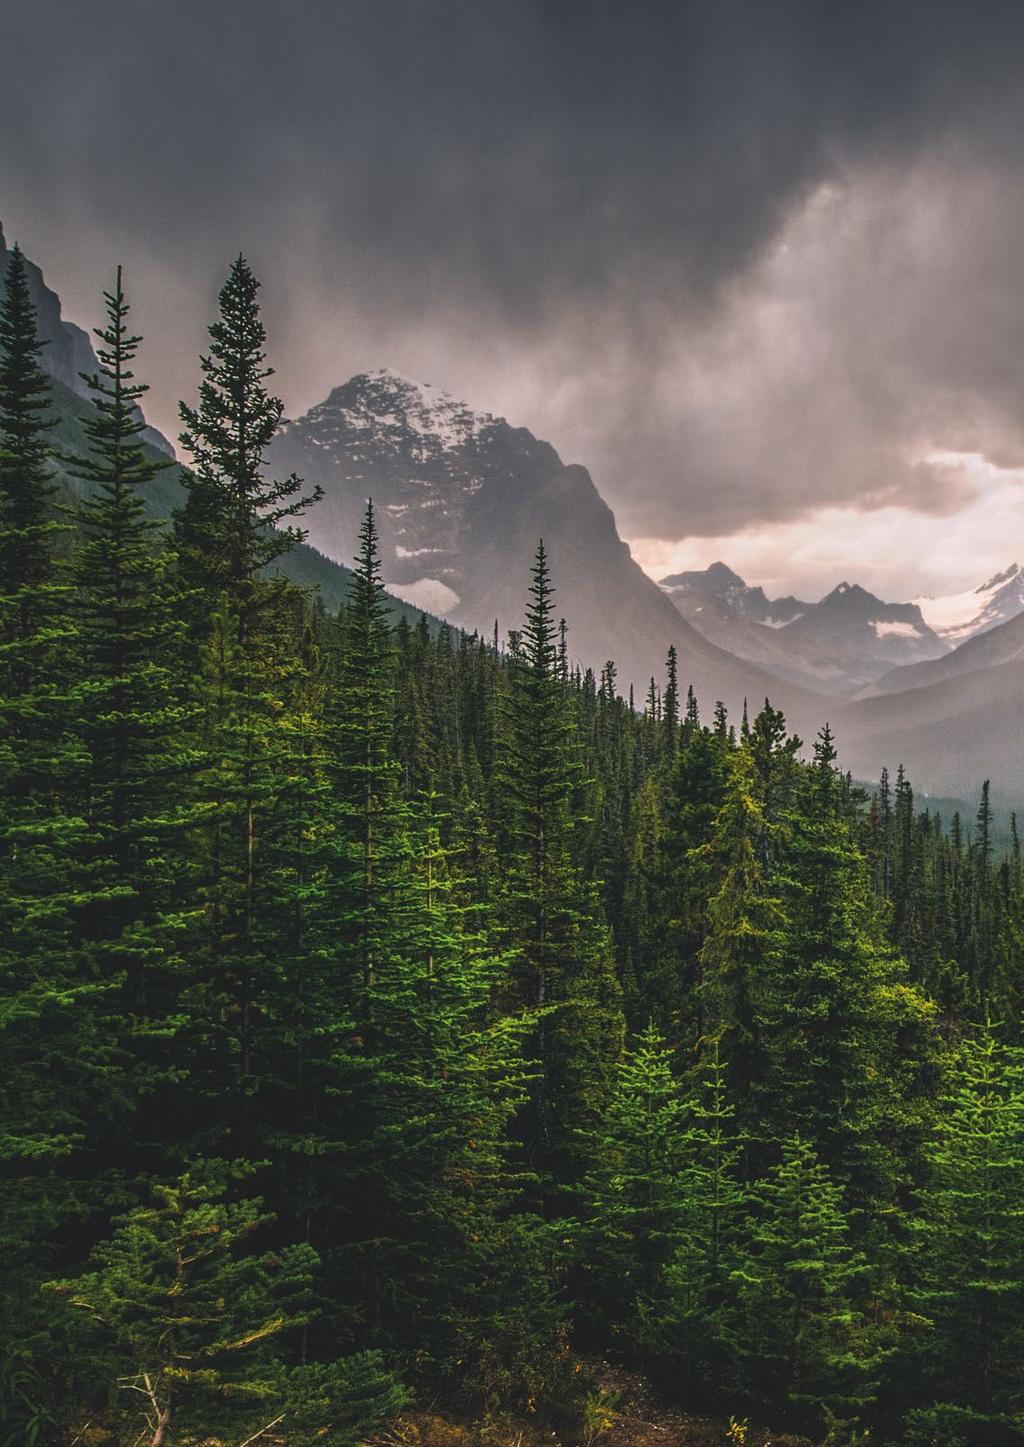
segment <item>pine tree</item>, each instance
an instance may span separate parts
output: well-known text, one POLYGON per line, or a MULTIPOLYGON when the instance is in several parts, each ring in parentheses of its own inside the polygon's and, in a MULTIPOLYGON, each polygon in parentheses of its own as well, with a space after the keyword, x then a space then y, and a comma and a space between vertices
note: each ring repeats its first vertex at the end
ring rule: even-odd
POLYGON ((265 334, 257 299, 259 284, 242 255, 238 256, 219 295, 219 319, 210 326, 210 352, 201 358, 202 379, 197 407, 181 403, 180 412, 185 428, 179 440, 194 460, 194 470, 182 476, 189 500, 178 518, 178 548, 187 582, 209 597, 227 593, 238 608, 244 645, 258 609, 267 605, 269 595, 259 586, 262 573, 305 535, 291 522, 322 496, 321 488, 300 497, 301 480, 293 474, 280 481, 269 481, 264 470, 264 454, 280 424, 284 404, 268 392, 264 384, 274 371, 265 365, 265 334))
POLYGON ((89 486, 78 520, 79 543, 72 562, 84 702, 78 732, 90 759, 86 810, 90 843, 79 862, 81 884, 92 891, 75 912, 75 930, 93 975, 111 980, 126 974, 125 1010, 141 1024, 149 1016, 162 1031, 163 1016, 176 1010, 178 980, 168 976, 183 899, 181 833, 196 817, 186 805, 195 758, 184 742, 194 713, 184 691, 182 602, 169 577, 155 525, 145 517, 145 489, 170 463, 153 455, 142 440, 144 425, 138 405, 147 388, 130 371, 141 338, 130 335, 120 267, 113 292, 106 294, 107 324, 97 331, 99 371, 86 379, 95 411, 85 425, 88 452, 70 461, 73 472, 89 486))
POLYGON ((939 1063, 933 1007, 908 984, 904 967, 881 937, 881 928, 872 913, 867 864, 851 837, 844 815, 843 785, 835 767, 836 749, 827 725, 816 743, 813 764, 803 772, 782 845, 776 848, 780 895, 786 919, 783 946, 761 984, 758 1027, 766 1068, 757 1109, 765 1133, 781 1138, 797 1132, 810 1142, 855 1206, 887 1202, 903 1193, 921 1169, 921 1144, 928 1117, 928 1098, 939 1063))
POLYGON ((579 1131, 587 1129, 606 1091, 623 1027, 609 938, 601 920, 596 890, 583 882, 573 859, 573 823, 569 804, 580 773, 577 739, 557 672, 552 592, 544 543, 538 546, 520 656, 515 661, 498 776, 512 830, 507 845, 507 875, 503 911, 506 925, 520 952, 516 975, 520 1003, 543 1012, 532 1045, 537 1074, 524 1124, 528 1156, 549 1194, 553 1186, 569 1181, 578 1169, 579 1131))
POLYGON ((733 1277, 737 1315, 736 1348, 745 1383, 755 1401, 803 1426, 820 1427, 824 1413, 854 1421, 872 1400, 880 1346, 861 1309, 860 1299, 867 1270, 865 1259, 851 1247, 842 1196, 809 1144, 796 1136, 783 1142, 780 1162, 752 1188, 745 1246, 733 1277))
POLYGON ((700 984, 703 972, 700 957, 708 926, 707 909, 713 883, 709 850, 717 818, 724 801, 728 756, 719 737, 695 723, 684 731, 683 741, 663 785, 664 804, 657 859, 653 866, 656 875, 655 894, 661 928, 651 947, 652 957, 647 965, 648 1004, 657 1008, 660 1016, 676 1023, 693 1036, 700 1034, 700 984))
POLYGON ((666 756, 671 757, 675 752, 679 722, 679 697, 677 651, 674 645, 670 645, 667 656, 666 667, 667 678, 662 704, 662 722, 664 731, 666 756))
POLYGON ((716 1390, 737 1388, 733 1368, 736 1326, 731 1277, 737 1263, 740 1229, 747 1194, 737 1177, 743 1153, 727 1091, 727 1064, 722 1059, 718 1039, 700 1041, 701 1059, 689 1108, 686 1169, 682 1184, 682 1220, 672 1257, 667 1267, 660 1301, 647 1313, 640 1334, 654 1357, 685 1385, 686 1395, 713 1401, 716 1390))
POLYGON ((74 625, 68 618, 68 588, 57 578, 55 545, 60 526, 51 517, 55 492, 49 472, 49 382, 38 365, 40 347, 22 252, 15 246, 8 263, 0 312, 0 1055, 0 1245, 9 1268, 0 1302, 0 1356, 29 1340, 39 1310, 36 1283, 52 1264, 55 1229, 81 1210, 88 1187, 69 1165, 93 1125, 122 1108, 117 1070, 107 1070, 116 1047, 96 1024, 106 987, 76 971, 72 912, 81 892, 88 893, 77 868, 87 831, 80 806, 88 759, 70 726, 80 702, 73 683, 74 625))
POLYGON ((280 422, 283 404, 266 390, 265 335, 257 301, 258 283, 240 256, 219 295, 219 318, 210 326, 210 352, 200 360, 203 376, 196 408, 181 403, 182 445, 192 456, 195 469, 183 477, 188 499, 174 522, 181 577, 192 593, 191 632, 201 682, 203 766, 197 800, 209 817, 200 864, 205 920, 192 952, 200 967, 188 998, 197 1082, 205 1075, 209 1097, 223 1097, 222 1116, 239 1130, 242 1153, 263 1154, 263 1123, 272 1112, 268 1096, 276 1093, 282 1017, 288 1013, 290 990, 277 958, 276 934, 293 916, 294 899, 281 894, 277 865, 293 823, 283 802, 293 730, 290 721, 301 694, 303 670, 295 666, 297 636, 302 637, 295 590, 282 579, 268 580, 264 574, 302 535, 292 522, 319 494, 299 497, 300 479, 268 480, 263 455, 280 422))
POLYGON ((780 956, 785 918, 764 866, 765 840, 771 834, 762 807, 754 796, 754 761, 750 750, 744 746, 731 755, 724 801, 716 818, 713 837, 697 854, 707 869, 711 884, 705 939, 698 954, 702 973, 700 988, 705 1033, 721 1039, 729 1064, 729 1084, 742 1132, 753 1134, 757 1128, 756 1096, 768 1064, 760 1027, 761 996, 780 956))
POLYGON ((619 1062, 612 1090, 600 1115, 590 1148, 593 1164, 582 1185, 586 1214, 583 1231, 589 1266, 588 1296, 594 1308, 629 1345, 636 1342, 639 1321, 659 1308, 665 1270, 678 1244, 686 1213, 689 1158, 686 1109, 680 1086, 672 1074, 670 1050, 657 1030, 649 1025, 619 1062))
POLYGON ((25 643, 40 618, 40 590, 53 579, 52 535, 56 525, 51 514, 56 491, 50 470, 46 431, 56 424, 49 414, 51 385, 38 360, 44 344, 37 335, 35 310, 29 292, 25 260, 18 244, 12 248, 3 280, 3 299, 0 308, 0 593, 4 594, 3 637, 25 643))
POLYGON ((282 1364, 281 1338, 296 1335, 308 1313, 315 1253, 305 1244, 259 1253, 253 1244, 271 1220, 258 1199, 232 1199, 235 1173, 213 1160, 201 1169, 154 1188, 154 1201, 116 1220, 113 1234, 93 1250, 86 1272, 52 1285, 69 1302, 65 1325, 79 1371, 88 1374, 87 1394, 120 1392, 120 1427, 155 1446, 221 1425, 250 1434, 288 1420, 290 1439, 312 1444, 329 1426, 351 1447, 403 1403, 404 1394, 378 1358, 367 1357, 313 1369, 282 1364))
POLYGON ((1001 1042, 996 1027, 987 1021, 963 1039, 929 1147, 932 1176, 923 1195, 911 1303, 932 1322, 918 1346, 931 1405, 912 1419, 918 1427, 927 1426, 978 1444, 1016 1440, 1024 1431, 1024 1396, 1019 1367, 1024 1341, 1024 1112, 1024 1053, 1001 1042))

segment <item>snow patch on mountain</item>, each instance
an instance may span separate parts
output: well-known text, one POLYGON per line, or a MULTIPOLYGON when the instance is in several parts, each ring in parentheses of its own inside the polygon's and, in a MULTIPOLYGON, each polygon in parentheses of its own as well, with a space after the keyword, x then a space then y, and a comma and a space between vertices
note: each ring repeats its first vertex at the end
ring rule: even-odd
POLYGON ((938 598, 924 596, 915 600, 929 626, 944 639, 955 646, 1016 616, 1024 610, 1024 574, 1019 565, 1013 564, 975 589, 938 598))
POLYGON ((387 591, 414 607, 441 617, 448 616, 456 609, 460 601, 458 593, 439 579, 426 577, 410 582, 395 582, 389 581, 385 584, 387 591))
POLYGON ((873 627, 877 638, 882 639, 887 637, 908 638, 916 639, 922 637, 922 630, 913 622, 873 620, 873 627))

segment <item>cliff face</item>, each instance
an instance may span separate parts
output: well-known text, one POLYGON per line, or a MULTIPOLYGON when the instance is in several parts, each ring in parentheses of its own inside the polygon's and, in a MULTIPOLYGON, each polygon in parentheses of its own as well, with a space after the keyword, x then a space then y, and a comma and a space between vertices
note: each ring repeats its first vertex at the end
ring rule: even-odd
POLYGON ((489 633, 497 619, 501 634, 521 625, 536 542, 543 537, 556 587, 555 612, 567 620, 572 657, 598 670, 610 658, 618 664, 620 683, 644 691, 651 676, 662 679, 668 646, 677 645, 682 683, 692 682, 707 714, 719 697, 738 711, 745 696, 758 703, 768 694, 797 713, 805 727, 816 710, 808 695, 709 643, 677 612, 668 596, 638 567, 617 531, 614 518, 583 466, 564 463, 550 444, 496 416, 480 412, 438 390, 386 370, 354 377, 302 417, 285 425, 268 459, 274 473, 293 471, 324 488, 324 499, 304 522, 317 549, 343 563, 352 559, 367 497, 372 497, 379 522, 384 580, 391 592, 467 628, 489 633))

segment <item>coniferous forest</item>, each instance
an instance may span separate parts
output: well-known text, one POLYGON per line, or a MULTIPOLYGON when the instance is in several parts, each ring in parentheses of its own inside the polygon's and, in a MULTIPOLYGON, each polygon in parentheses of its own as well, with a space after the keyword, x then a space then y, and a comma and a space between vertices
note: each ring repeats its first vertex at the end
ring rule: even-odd
POLYGON ((0 1443, 179 1446, 443 1441, 531 1442, 599 1443, 616 1414, 594 1364, 607 1360, 643 1374, 665 1401, 726 1424, 712 1440, 794 1442, 997 1445, 1024 1442, 1024 894, 1019 835, 1000 848, 983 780, 976 818, 943 820, 920 809, 902 769, 869 791, 845 776, 829 728, 801 743, 769 702, 739 720, 686 689, 686 658, 671 654, 645 700, 621 697, 612 660, 597 675, 574 666, 542 541, 524 586, 522 624, 503 638, 465 635, 429 619, 395 621, 382 585, 370 502, 346 602, 335 614, 281 572, 318 490, 262 466, 283 411, 272 391, 255 277, 240 257, 225 282, 191 405, 182 404, 183 494, 173 518, 152 522, 143 501, 164 460, 141 437, 145 363, 119 272, 106 299, 86 449, 59 462, 81 485, 77 502, 56 485, 49 393, 20 251, 12 252, 0 312, 0 1161, 0 1443), (451 1423, 451 1437, 414 1436, 417 1411, 451 1423))

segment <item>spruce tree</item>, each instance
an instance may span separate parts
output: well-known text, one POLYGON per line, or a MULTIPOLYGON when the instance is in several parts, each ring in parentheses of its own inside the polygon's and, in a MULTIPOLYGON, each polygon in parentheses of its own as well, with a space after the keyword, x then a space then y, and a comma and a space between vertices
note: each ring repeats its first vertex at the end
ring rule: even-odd
POLYGON ((208 596, 228 593, 239 610, 243 643, 254 622, 254 612, 266 604, 267 594, 258 586, 262 573, 305 535, 292 522, 323 494, 319 488, 301 497, 301 480, 294 475, 275 481, 267 479, 263 458, 283 416, 283 402, 269 393, 264 384, 274 371, 266 365, 266 336, 257 299, 259 284, 243 256, 238 256, 219 295, 219 319, 209 326, 210 351, 201 358, 202 379, 197 406, 181 403, 182 446, 193 458, 194 469, 183 476, 188 501, 178 517, 178 545, 187 582, 208 596))
POLYGON ((853 1423, 871 1402, 875 1389, 874 1373, 882 1350, 877 1334, 866 1321, 861 1304, 868 1263, 851 1247, 842 1194, 808 1142, 796 1135, 782 1142, 780 1161, 752 1189, 744 1244, 733 1277, 737 1316, 735 1348, 746 1388, 760 1405, 804 1427, 819 1428, 827 1414, 853 1423))
POLYGON ((640 1321, 660 1308, 665 1269, 678 1245, 687 1205, 687 1172, 690 1162, 687 1114, 680 1085, 673 1075, 669 1048, 657 1030, 649 1025, 619 1062, 611 1092, 600 1114, 591 1147, 593 1163, 581 1187, 586 1209, 583 1231, 588 1262, 587 1294, 594 1310, 605 1318, 628 1346, 635 1345, 640 1321))
POLYGON ((1019 1371, 1024 1334, 1024 1055, 1019 1048, 1003 1045, 996 1027, 987 1021, 963 1038, 928 1148, 932 1175, 922 1195, 911 1302, 930 1322, 930 1329, 918 1337, 917 1347, 930 1404, 911 1418, 917 1428, 930 1427, 978 1444, 1012 1441, 1024 1434, 1024 1389, 1019 1371))
POLYGON ((40 1313, 36 1282, 52 1266, 56 1229, 81 1211, 89 1186, 79 1175, 77 1155, 92 1124, 120 1111, 123 1101, 117 1068, 110 1068, 118 1046, 99 1026, 106 987, 76 969, 73 911, 78 899, 90 891, 78 868, 87 830, 81 807, 89 760, 71 726, 81 704, 72 671, 76 634, 69 613, 69 589, 58 579, 55 545, 60 526, 53 520, 54 489, 49 471, 50 384, 38 365, 41 348, 22 253, 15 247, 8 262, 0 311, 0 1056, 0 1241, 9 1272, 0 1299, 0 1356, 29 1341, 40 1313))
POLYGON ((929 1117, 928 1097, 939 1065, 933 1006, 907 981, 905 968, 885 941, 871 902, 867 864, 850 835, 832 735, 827 725, 816 742, 813 763, 803 771, 782 843, 773 849, 785 922, 783 947, 761 980, 758 1029, 765 1062, 758 1113, 766 1133, 780 1138, 798 1132, 810 1142, 855 1206, 866 1206, 899 1198, 920 1174, 922 1137, 929 1117))
POLYGON ((515 974, 519 1002, 542 1013, 531 1047, 537 1070, 531 1102, 523 1123, 528 1158, 540 1177, 548 1200, 553 1187, 570 1181, 579 1168, 579 1131, 587 1129, 606 1092, 622 1034, 622 1017, 610 946, 595 889, 583 882, 573 857, 575 841, 570 803, 580 772, 577 737, 557 668, 552 588, 544 545, 539 543, 519 656, 514 661, 498 776, 511 829, 506 844, 506 882, 502 910, 510 938, 520 952, 515 974))
POLYGON ((248 1435, 285 1423, 290 1441, 313 1444, 327 1430, 352 1447, 403 1403, 404 1394, 378 1358, 367 1356, 318 1368, 287 1363, 285 1341, 295 1340, 309 1312, 315 1253, 305 1244, 261 1252, 254 1243, 271 1222, 259 1199, 237 1199, 236 1172, 215 1161, 153 1189, 153 1203, 137 1207, 115 1221, 113 1234, 93 1250, 86 1271, 52 1286, 68 1303, 63 1325, 79 1371, 89 1376, 78 1388, 98 1400, 118 1390, 118 1423, 124 1432, 155 1447, 219 1427, 248 1435))
POLYGON ((182 443, 195 464, 183 479, 188 498, 174 521, 180 573, 194 600, 190 613, 192 644, 199 673, 202 711, 199 741, 204 757, 196 800, 208 817, 199 864, 205 921, 191 953, 200 966, 188 998, 197 1082, 205 1076, 204 1091, 223 1098, 222 1114, 238 1128, 242 1153, 261 1154, 265 1149, 264 1124, 272 1113, 270 1098, 279 1092, 278 1053, 291 990, 278 961, 277 934, 292 918, 295 900, 281 892, 277 864, 291 834, 291 820, 281 798, 287 787, 293 711, 299 704, 303 670, 295 666, 297 636, 302 636, 294 588, 281 579, 268 580, 265 573, 302 536, 292 521, 320 494, 301 497, 299 478, 268 479, 263 456, 281 420, 282 403, 266 391, 265 338, 257 300, 258 284, 243 257, 237 259, 219 296, 219 318, 209 327, 210 349, 202 358, 198 406, 181 405, 182 443))
POLYGON ((0 307, 0 591, 4 595, 3 638, 25 642, 40 616, 40 589, 53 579, 52 533, 57 525, 51 515, 56 491, 49 465, 50 450, 45 433, 56 424, 50 415, 51 385, 38 360, 44 346, 37 333, 35 310, 29 293, 26 263, 17 243, 11 250, 3 280, 3 298, 0 307))
POLYGON ((716 819, 712 838, 696 855, 708 872, 710 886, 706 930, 698 957, 701 969, 700 994, 704 1033, 720 1039, 729 1063, 729 1084, 742 1132, 755 1138, 758 1124, 757 1096, 769 1064, 761 1028, 762 997, 766 984, 779 960, 786 918, 763 861, 772 832, 754 792, 754 762, 750 748, 742 747, 731 755, 724 799, 716 819))
POLYGON ((75 913, 75 930, 94 976, 111 979, 126 975, 125 1008, 140 1026, 149 1017, 162 1030, 162 1016, 175 1010, 177 981, 168 977, 184 899, 182 831, 196 820, 187 803, 195 756, 186 741, 194 710, 184 689, 182 600, 170 577, 156 525, 145 517, 145 489, 169 464, 145 445, 139 402, 147 389, 130 370, 140 341, 127 327, 128 308, 118 267, 114 292, 106 293, 107 323, 97 331, 99 371, 87 377, 94 411, 84 426, 88 450, 69 464, 89 488, 79 510, 78 545, 71 565, 85 699, 77 730, 90 759, 86 809, 90 842, 80 861, 81 880, 92 894, 75 913))
POLYGON ((716 1390, 733 1390, 736 1321, 731 1278, 736 1267, 746 1192, 738 1178, 743 1146, 736 1133, 735 1112, 727 1097, 727 1063, 722 1059, 719 1041, 714 1038, 699 1043, 701 1057, 688 1103, 686 1162, 681 1195, 682 1216, 672 1256, 667 1266, 660 1299, 646 1315, 639 1333, 653 1359, 682 1382, 687 1395, 713 1402, 716 1390))

